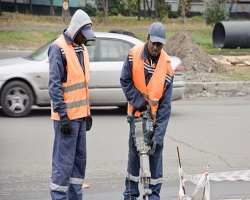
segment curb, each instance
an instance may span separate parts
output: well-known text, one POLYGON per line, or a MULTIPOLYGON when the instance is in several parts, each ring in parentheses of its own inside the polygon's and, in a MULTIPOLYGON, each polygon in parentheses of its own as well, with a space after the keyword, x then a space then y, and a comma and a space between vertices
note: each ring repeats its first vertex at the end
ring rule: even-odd
POLYGON ((203 82, 205 83, 199 82, 185 82, 184 98, 206 97, 245 97, 250 96, 250 81, 244 82, 245 81, 241 81, 237 82, 203 82))

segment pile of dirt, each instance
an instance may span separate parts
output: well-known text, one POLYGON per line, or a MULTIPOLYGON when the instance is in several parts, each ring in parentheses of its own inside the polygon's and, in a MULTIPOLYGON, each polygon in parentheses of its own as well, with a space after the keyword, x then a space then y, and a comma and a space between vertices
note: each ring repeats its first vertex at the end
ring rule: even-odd
POLYGON ((202 48, 197 45, 189 34, 185 32, 179 32, 169 38, 165 47, 166 52, 171 55, 181 58, 183 65, 183 75, 184 81, 196 81, 203 82, 208 81, 207 79, 212 82, 211 78, 214 75, 211 73, 218 73, 224 71, 224 68, 213 60, 210 55, 203 51, 202 48))

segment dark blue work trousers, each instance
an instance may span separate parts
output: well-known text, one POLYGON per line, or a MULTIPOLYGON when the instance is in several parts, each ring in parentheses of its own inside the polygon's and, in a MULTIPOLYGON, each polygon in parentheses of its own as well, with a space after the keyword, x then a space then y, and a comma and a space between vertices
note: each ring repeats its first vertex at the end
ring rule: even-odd
MULTIPOLYGON (((140 192, 138 188, 139 181, 140 159, 138 155, 138 152, 131 136, 130 134, 129 141, 129 152, 128 159, 127 174, 128 172, 125 182, 125 189, 123 193, 124 197, 128 199, 135 200, 140 196, 140 192)), ((162 164, 162 158, 163 144, 161 145, 157 145, 155 153, 149 157, 149 161, 151 174, 151 182, 148 187, 152 190, 152 194, 150 194, 148 199, 151 200, 160 200, 160 192, 162 184, 163 171, 162 164)))
POLYGON ((51 178, 50 191, 52 200, 82 200, 82 185, 84 181, 85 176, 86 162, 86 121, 84 117, 83 119, 73 120, 71 122, 72 126, 72 130, 71 134, 67 135, 61 133, 59 125, 59 121, 54 120, 54 126, 55 134, 53 151, 52 162, 52 174, 51 178))

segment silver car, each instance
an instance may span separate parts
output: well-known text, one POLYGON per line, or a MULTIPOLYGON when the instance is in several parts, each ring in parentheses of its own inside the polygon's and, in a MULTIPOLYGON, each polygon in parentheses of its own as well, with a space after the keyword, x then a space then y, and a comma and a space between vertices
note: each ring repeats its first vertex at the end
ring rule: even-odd
MULTIPOLYGON (((53 40, 48 43, 27 57, 21 58, 16 58, 0 60, 0 105, 4 113, 10 117, 24 117, 29 114, 33 105, 41 107, 46 106, 50 106, 50 99, 48 91, 49 72, 49 65, 47 53, 48 48, 54 40, 53 40)), ((92 106, 112 106, 125 107, 127 102, 121 88, 119 79, 122 66, 125 59, 131 47, 143 43, 142 41, 134 37, 123 34, 113 33, 109 33, 95 32, 96 39, 87 41, 86 45, 90 56, 90 73, 91 77, 89 85, 90 101, 92 106)), ((184 88, 184 83, 182 80, 182 65, 181 60, 177 57, 170 56, 172 66, 175 73, 173 93, 172 96, 172 100, 182 99, 184 88)))

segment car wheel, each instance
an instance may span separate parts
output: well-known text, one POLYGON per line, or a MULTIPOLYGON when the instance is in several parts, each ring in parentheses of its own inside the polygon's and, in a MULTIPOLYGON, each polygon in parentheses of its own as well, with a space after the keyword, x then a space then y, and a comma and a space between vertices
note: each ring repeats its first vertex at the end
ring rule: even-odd
POLYGON ((12 117, 23 117, 27 116, 30 112, 31 111, 31 107, 34 103, 34 99, 32 90, 31 89, 26 83, 19 81, 14 81, 6 84, 2 90, 1 95, 1 104, 3 111, 7 116, 12 117))

